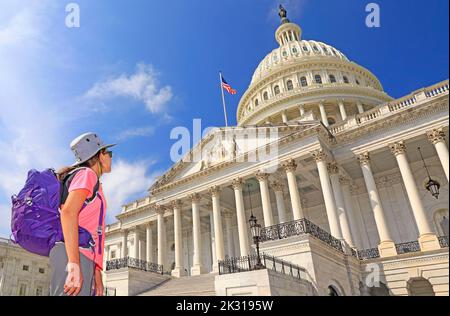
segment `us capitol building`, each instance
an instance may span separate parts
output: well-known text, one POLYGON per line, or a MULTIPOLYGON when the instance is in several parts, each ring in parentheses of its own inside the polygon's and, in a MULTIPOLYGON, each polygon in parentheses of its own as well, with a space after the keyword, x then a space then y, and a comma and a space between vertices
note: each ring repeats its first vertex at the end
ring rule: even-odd
POLYGON ((279 46, 267 55, 256 69, 247 90, 241 98, 237 111, 237 126, 213 129, 182 159, 174 165, 149 188, 149 196, 124 206, 115 223, 107 227, 106 236, 105 275, 106 287, 116 295, 329 295, 335 296, 422 295, 449 295, 448 235, 449 161, 448 146, 449 80, 416 91, 395 100, 388 95, 375 75, 365 68, 351 61, 339 50, 322 42, 303 40, 300 26, 289 21, 285 10, 280 8, 281 24, 274 34, 279 46), (257 222, 249 223, 253 215, 257 222))

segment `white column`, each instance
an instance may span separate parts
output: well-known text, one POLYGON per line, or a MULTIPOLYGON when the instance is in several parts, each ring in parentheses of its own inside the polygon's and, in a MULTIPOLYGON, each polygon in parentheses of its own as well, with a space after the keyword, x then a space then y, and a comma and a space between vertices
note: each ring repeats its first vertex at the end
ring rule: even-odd
POLYGON ((374 216, 380 240, 379 249, 381 257, 395 256, 397 254, 395 245, 391 237, 391 234, 386 220, 386 216, 383 209, 377 188, 375 182, 371 168, 370 163, 370 158, 369 153, 364 153, 360 155, 359 154, 358 159, 360 163, 364 178, 369 197, 370 202, 374 216))
POLYGON ((135 237, 134 235, 133 251, 133 255, 132 253, 133 258, 138 259, 139 259, 139 232, 137 227, 136 226, 134 233, 135 237))
POLYGON ((320 180, 328 220, 331 234, 334 237, 341 240, 343 239, 341 228, 339 224, 339 216, 338 216, 334 198, 332 188, 330 183, 330 179, 326 163, 327 154, 321 149, 311 152, 316 162, 320 180))
POLYGON ((359 248, 364 248, 361 240, 361 233, 358 226, 354 213, 355 211, 353 207, 352 197, 350 189, 350 181, 344 178, 340 178, 341 186, 344 199, 345 207, 347 211, 348 218, 355 246, 359 248))
POLYGON ((153 233, 151 223, 148 223, 146 227, 146 261, 150 263, 153 263, 153 244, 152 235, 153 233))
POLYGON ((179 200, 174 200, 172 204, 174 219, 174 233, 175 255, 175 266, 171 273, 172 276, 176 277, 180 277, 185 275, 185 271, 183 265, 183 259, 182 252, 183 254, 182 241, 182 217, 181 219, 182 202, 179 200))
POLYGON ((225 226, 227 237, 227 245, 228 255, 230 258, 235 257, 234 245, 234 241, 231 223, 232 217, 233 216, 231 212, 227 212, 225 215, 225 226))
POLYGON ((240 256, 247 256, 250 254, 248 233, 247 226, 247 222, 244 205, 242 190, 242 186, 243 184, 242 179, 238 178, 240 179, 233 180, 232 185, 235 195, 236 205, 236 209, 238 225, 238 229, 240 249, 240 256))
POLYGON ((357 100, 357 105, 358 113, 360 114, 364 113, 364 108, 361 102, 362 101, 357 100))
POLYGON ((194 246, 193 261, 193 265, 191 269, 191 275, 199 275, 205 272, 201 262, 201 230, 200 213, 199 206, 200 198, 199 194, 192 194, 190 197, 192 201, 192 207, 193 229, 193 240, 194 246))
POLYGON ((265 227, 273 226, 274 225, 273 220, 273 216, 271 204, 270 199, 270 194, 268 184, 268 179, 269 175, 265 173, 259 172, 257 172, 256 177, 259 182, 261 198, 262 200, 262 204, 264 220, 265 227))
POLYGON ((343 100, 339 100, 338 102, 341 116, 343 121, 347 120, 347 115, 345 107, 344 102, 343 100))
POLYGON ((158 258, 157 262, 160 266, 165 264, 165 241, 164 234, 165 230, 164 213, 164 208, 160 206, 156 206, 155 209, 156 214, 157 212, 157 232, 158 254, 158 258))
POLYGON ((128 256, 127 249, 127 245, 128 233, 125 229, 122 234, 121 254, 122 259, 123 258, 126 258, 128 256))
POLYGON ((297 169, 297 165, 294 160, 291 160, 286 163, 282 165, 286 173, 287 177, 289 190, 292 206, 293 216, 294 220, 298 220, 304 218, 303 210, 302 210, 298 188, 297 180, 295 174, 295 170, 297 169))
POLYGON ((436 150, 445 174, 447 178, 447 181, 449 181, 449 152, 446 144, 445 133, 442 129, 437 129, 427 132, 427 135, 430 142, 434 145, 436 150))
POLYGON ((437 237, 433 232, 427 218, 426 213, 424 208, 410 167, 408 161, 406 154, 406 147, 404 142, 398 142, 389 145, 391 152, 395 155, 405 187, 418 228, 419 232, 419 241, 422 251, 440 249, 440 246, 437 237))
MULTIPOLYGON (((304 105, 302 103, 300 106, 299 104, 299 110, 301 118, 305 113, 304 105)), ((301 86, 300 82, 299 81, 299 86, 301 86)))
POLYGON ((221 261, 225 259, 223 234, 222 221, 220 202, 220 188, 215 186, 210 191, 212 199, 212 204, 213 210, 212 215, 213 224, 215 244, 215 250, 216 260, 214 260, 213 268, 213 272, 218 272, 218 261, 221 261))
POLYGON ((216 241, 215 237, 214 220, 214 214, 212 210, 212 205, 208 203, 208 210, 211 210, 209 214, 210 226, 210 236, 211 256, 211 273, 215 273, 218 272, 218 262, 216 252, 216 241))
POLYGON ((339 169, 336 162, 333 162, 328 165, 328 170, 330 174, 330 178, 336 204, 338 214, 338 218, 344 240, 348 243, 351 248, 355 247, 354 240, 352 235, 348 218, 348 212, 346 208, 339 178, 339 169))
POLYGON ((139 238, 138 243, 138 259, 143 261, 144 259, 144 241, 139 238))
POLYGON ((286 222, 286 214, 284 197, 283 192, 283 185, 276 181, 272 183, 272 187, 275 193, 277 206, 278 216, 279 220, 279 224, 286 222))
POLYGON ((288 118, 286 112, 287 111, 283 111, 281 112, 282 118, 283 123, 287 123, 288 122, 288 118))
POLYGON ((319 103, 319 108, 321 116, 321 119, 323 123, 326 127, 329 127, 329 124, 325 108, 324 103, 320 102, 322 103, 319 103))

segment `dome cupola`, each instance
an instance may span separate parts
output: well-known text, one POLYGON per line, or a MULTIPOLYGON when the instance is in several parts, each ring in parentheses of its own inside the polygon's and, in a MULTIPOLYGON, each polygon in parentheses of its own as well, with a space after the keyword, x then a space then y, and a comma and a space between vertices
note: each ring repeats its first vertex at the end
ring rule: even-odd
POLYGON ((276 124, 302 120, 313 117, 321 120, 326 127, 346 120, 351 116, 360 114, 382 103, 393 99, 384 92, 381 84, 375 75, 365 68, 351 61, 338 49, 319 41, 302 39, 302 29, 287 18, 287 12, 280 4, 279 15, 282 21, 275 33, 275 38, 279 45, 260 62, 254 73, 249 86, 239 102, 237 113, 237 121, 239 126, 246 125, 256 125, 272 123, 276 124))
POLYGON ((275 33, 275 37, 280 46, 282 46, 290 42, 297 41, 301 41, 302 30, 297 24, 291 23, 287 17, 287 12, 281 4, 279 14, 281 20, 281 24, 275 33))

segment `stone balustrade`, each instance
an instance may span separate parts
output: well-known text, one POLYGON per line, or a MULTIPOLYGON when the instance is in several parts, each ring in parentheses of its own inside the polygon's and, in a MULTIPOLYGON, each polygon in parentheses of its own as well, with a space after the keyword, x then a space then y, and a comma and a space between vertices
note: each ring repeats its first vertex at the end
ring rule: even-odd
POLYGON ((449 81, 447 80, 427 88, 426 88, 419 92, 416 92, 401 98, 378 106, 370 110, 352 117, 347 120, 334 125, 330 127, 330 132, 335 135, 345 131, 385 117, 407 108, 420 104, 419 100, 433 98, 449 92, 449 81))

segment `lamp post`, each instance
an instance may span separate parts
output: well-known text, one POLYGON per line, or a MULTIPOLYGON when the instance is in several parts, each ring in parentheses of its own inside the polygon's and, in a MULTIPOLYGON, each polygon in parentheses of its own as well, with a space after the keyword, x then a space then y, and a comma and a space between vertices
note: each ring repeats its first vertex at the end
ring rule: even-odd
POLYGON ((250 193, 250 184, 247 184, 248 193, 249 197, 251 212, 251 216, 249 220, 252 235, 254 243, 255 243, 257 254, 257 262, 254 268, 255 270, 264 269, 265 267, 261 262, 260 252, 259 249, 259 245, 261 233, 261 225, 257 223, 257 218, 253 215, 252 204, 250 193))
POLYGON ((439 198, 439 194, 440 184, 439 182, 432 179, 430 175, 429 171, 425 163, 420 147, 418 147, 418 152, 419 150, 420 155, 429 179, 427 183, 425 185, 426 190, 428 191, 437 199, 439 198))

